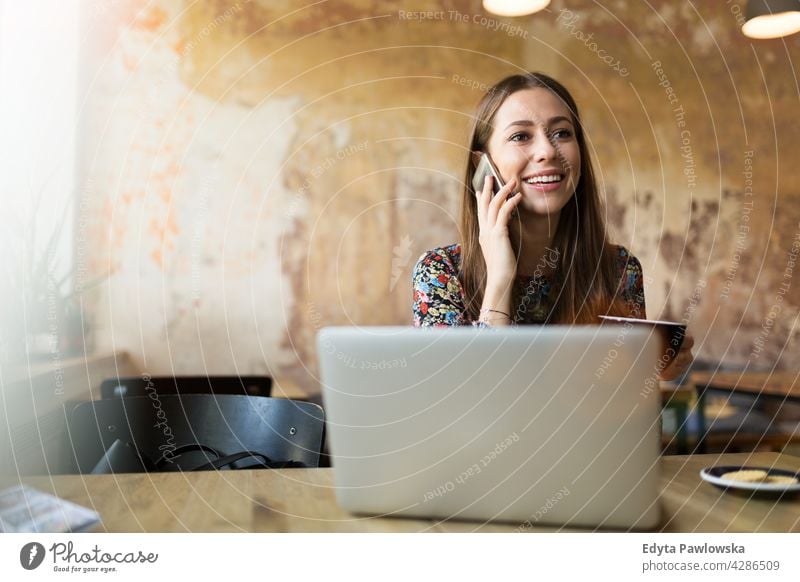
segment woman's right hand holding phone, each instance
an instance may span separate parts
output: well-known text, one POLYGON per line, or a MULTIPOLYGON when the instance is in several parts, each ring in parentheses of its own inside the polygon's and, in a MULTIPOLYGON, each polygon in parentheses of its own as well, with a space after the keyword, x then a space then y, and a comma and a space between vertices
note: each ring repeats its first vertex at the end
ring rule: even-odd
POLYGON ((487 283, 484 295, 483 308, 510 313, 511 289, 516 274, 517 262, 511 244, 508 225, 512 215, 522 198, 521 193, 512 194, 517 185, 516 178, 512 179, 493 196, 493 177, 486 177, 482 191, 477 194, 478 219, 480 232, 479 241, 487 268, 487 283))

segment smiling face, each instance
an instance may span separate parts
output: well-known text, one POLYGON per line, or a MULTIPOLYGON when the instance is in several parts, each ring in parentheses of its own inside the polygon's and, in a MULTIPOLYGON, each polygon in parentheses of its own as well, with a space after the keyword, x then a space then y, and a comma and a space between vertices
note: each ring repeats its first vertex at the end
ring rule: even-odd
POLYGON ((523 196, 519 210, 541 215, 557 216, 574 193, 580 177, 581 156, 572 115, 562 100, 549 90, 542 88, 533 88, 518 91, 508 96, 496 112, 493 122, 493 130, 488 143, 488 152, 505 182, 516 177, 523 196))

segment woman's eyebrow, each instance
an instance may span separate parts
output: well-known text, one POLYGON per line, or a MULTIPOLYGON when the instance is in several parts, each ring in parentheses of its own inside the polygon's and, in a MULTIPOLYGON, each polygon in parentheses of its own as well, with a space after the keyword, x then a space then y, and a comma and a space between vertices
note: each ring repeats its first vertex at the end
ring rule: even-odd
MULTIPOLYGON (((513 122, 508 125, 505 129, 507 129, 513 126, 533 126, 537 124, 533 121, 527 120, 519 120, 513 122)), ((549 126, 562 121, 566 121, 571 124, 573 123, 571 119, 567 117, 563 116, 555 116, 546 121, 549 126)))

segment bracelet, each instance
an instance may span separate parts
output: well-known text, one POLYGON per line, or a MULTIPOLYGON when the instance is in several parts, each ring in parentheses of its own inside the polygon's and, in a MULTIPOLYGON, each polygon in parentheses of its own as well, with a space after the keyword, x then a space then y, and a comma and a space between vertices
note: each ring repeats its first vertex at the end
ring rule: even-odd
MULTIPOLYGON (((489 329, 501 329, 492 324, 492 321, 502 319, 500 318, 495 318, 491 319, 483 319, 476 321, 472 321, 472 326, 476 328, 489 329)), ((517 323, 511 321, 508 327, 517 327, 517 323)))
POLYGON ((508 319, 512 319, 511 318, 510 314, 500 311, 492 309, 481 309, 479 313, 479 314, 490 313, 497 313, 502 315, 508 318, 508 319))

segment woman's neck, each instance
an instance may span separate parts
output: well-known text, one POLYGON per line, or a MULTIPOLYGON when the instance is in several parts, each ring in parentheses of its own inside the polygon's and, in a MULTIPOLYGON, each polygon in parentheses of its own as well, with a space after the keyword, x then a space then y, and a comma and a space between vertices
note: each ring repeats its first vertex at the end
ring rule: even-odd
POLYGON ((559 215, 540 215, 521 212, 518 219, 512 219, 509 225, 510 238, 515 247, 519 249, 519 257, 517 271, 518 275, 548 274, 555 269, 558 259, 558 251, 554 249, 552 244, 558 224, 559 215))

